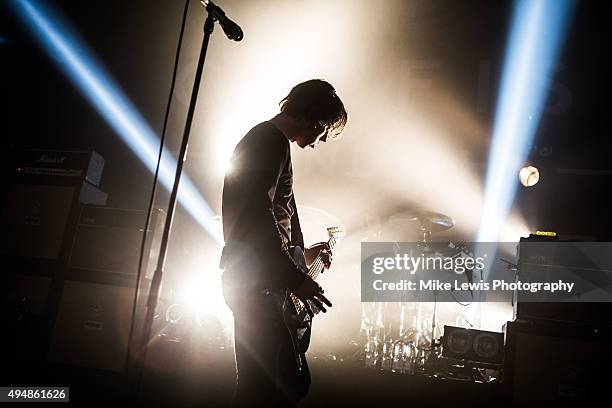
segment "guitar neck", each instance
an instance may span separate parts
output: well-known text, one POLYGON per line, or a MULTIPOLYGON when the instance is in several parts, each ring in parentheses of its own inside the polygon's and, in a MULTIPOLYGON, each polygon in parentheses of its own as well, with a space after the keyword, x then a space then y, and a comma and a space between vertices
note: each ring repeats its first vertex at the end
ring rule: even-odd
MULTIPOLYGON (((318 276, 324 269, 324 263, 321 255, 319 254, 309 269, 308 276, 315 280, 318 276)), ((336 241, 332 235, 327 243, 330 249, 333 249, 336 243, 336 241)))

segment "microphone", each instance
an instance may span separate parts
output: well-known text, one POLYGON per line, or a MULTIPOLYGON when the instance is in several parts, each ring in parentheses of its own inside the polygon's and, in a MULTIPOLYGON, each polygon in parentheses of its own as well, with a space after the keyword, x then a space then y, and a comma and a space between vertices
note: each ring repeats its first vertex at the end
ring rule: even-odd
POLYGON ((243 32, 239 25, 234 22, 226 16, 224 11, 219 7, 209 0, 200 0, 200 3, 206 7, 206 9, 211 16, 220 23, 221 27, 229 39, 237 42, 242 40, 243 36, 243 32))

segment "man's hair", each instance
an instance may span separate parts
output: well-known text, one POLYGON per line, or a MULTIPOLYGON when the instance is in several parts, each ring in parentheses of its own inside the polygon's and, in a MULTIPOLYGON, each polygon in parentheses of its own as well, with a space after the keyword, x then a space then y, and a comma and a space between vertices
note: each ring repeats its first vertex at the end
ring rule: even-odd
POLYGON ((304 119, 311 124, 326 127, 328 131, 328 137, 333 138, 337 137, 343 130, 347 122, 348 116, 343 104, 332 85, 323 80, 318 79, 314 79, 296 85, 284 99, 280 103, 280 111, 296 119, 304 119))

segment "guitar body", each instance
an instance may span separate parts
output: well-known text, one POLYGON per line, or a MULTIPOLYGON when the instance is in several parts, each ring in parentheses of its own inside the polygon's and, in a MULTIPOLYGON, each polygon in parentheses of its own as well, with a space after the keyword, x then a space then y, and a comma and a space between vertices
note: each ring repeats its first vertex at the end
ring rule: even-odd
POLYGON ((292 340, 294 355, 296 362, 296 369, 293 387, 292 387, 297 398, 301 399, 307 394, 311 381, 311 377, 305 354, 309 346, 311 330, 311 320, 307 325, 301 324, 294 304, 291 297, 293 295, 288 295, 283 306, 284 322, 291 336, 292 340))

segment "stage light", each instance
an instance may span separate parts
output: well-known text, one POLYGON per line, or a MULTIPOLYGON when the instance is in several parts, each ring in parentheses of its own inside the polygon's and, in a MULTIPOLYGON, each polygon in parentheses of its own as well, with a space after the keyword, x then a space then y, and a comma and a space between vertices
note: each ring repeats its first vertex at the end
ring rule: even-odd
MULTIPOLYGON (((14 0, 10 5, 40 45, 62 72, 92 105, 151 172, 155 171, 160 140, 118 85, 96 60, 86 46, 54 12, 38 3, 27 0, 14 0)), ((222 233, 213 221, 214 214, 189 177, 185 173, 181 179, 178 198, 179 202, 188 212, 219 244, 223 243, 222 233)), ((173 185, 176 163, 170 152, 164 150, 159 175, 161 184, 169 190, 173 185)))
POLYGON ((574 5, 573 0, 517 0, 515 3, 497 105, 485 187, 485 201, 477 241, 492 242, 499 239, 500 227, 504 222, 513 202, 517 186, 514 178, 526 158, 539 122, 550 84, 550 75, 555 63, 574 5))
POLYGON ((526 187, 531 187, 538 183, 540 176, 539 170, 533 166, 525 166, 520 170, 519 175, 519 179, 522 185, 526 187))
POLYGON ((192 259, 182 267, 186 271, 182 276, 175 301, 185 306, 190 313, 200 322, 206 319, 206 315, 214 315, 225 329, 230 329, 232 325, 233 319, 231 311, 225 302, 223 295, 221 276, 222 278, 222 271, 218 268, 217 263, 220 256, 220 249, 210 252, 206 252, 192 259))
POLYGON ((176 303, 171 305, 167 308, 165 317, 167 322, 174 324, 179 324, 183 318, 185 314, 184 306, 176 303))

